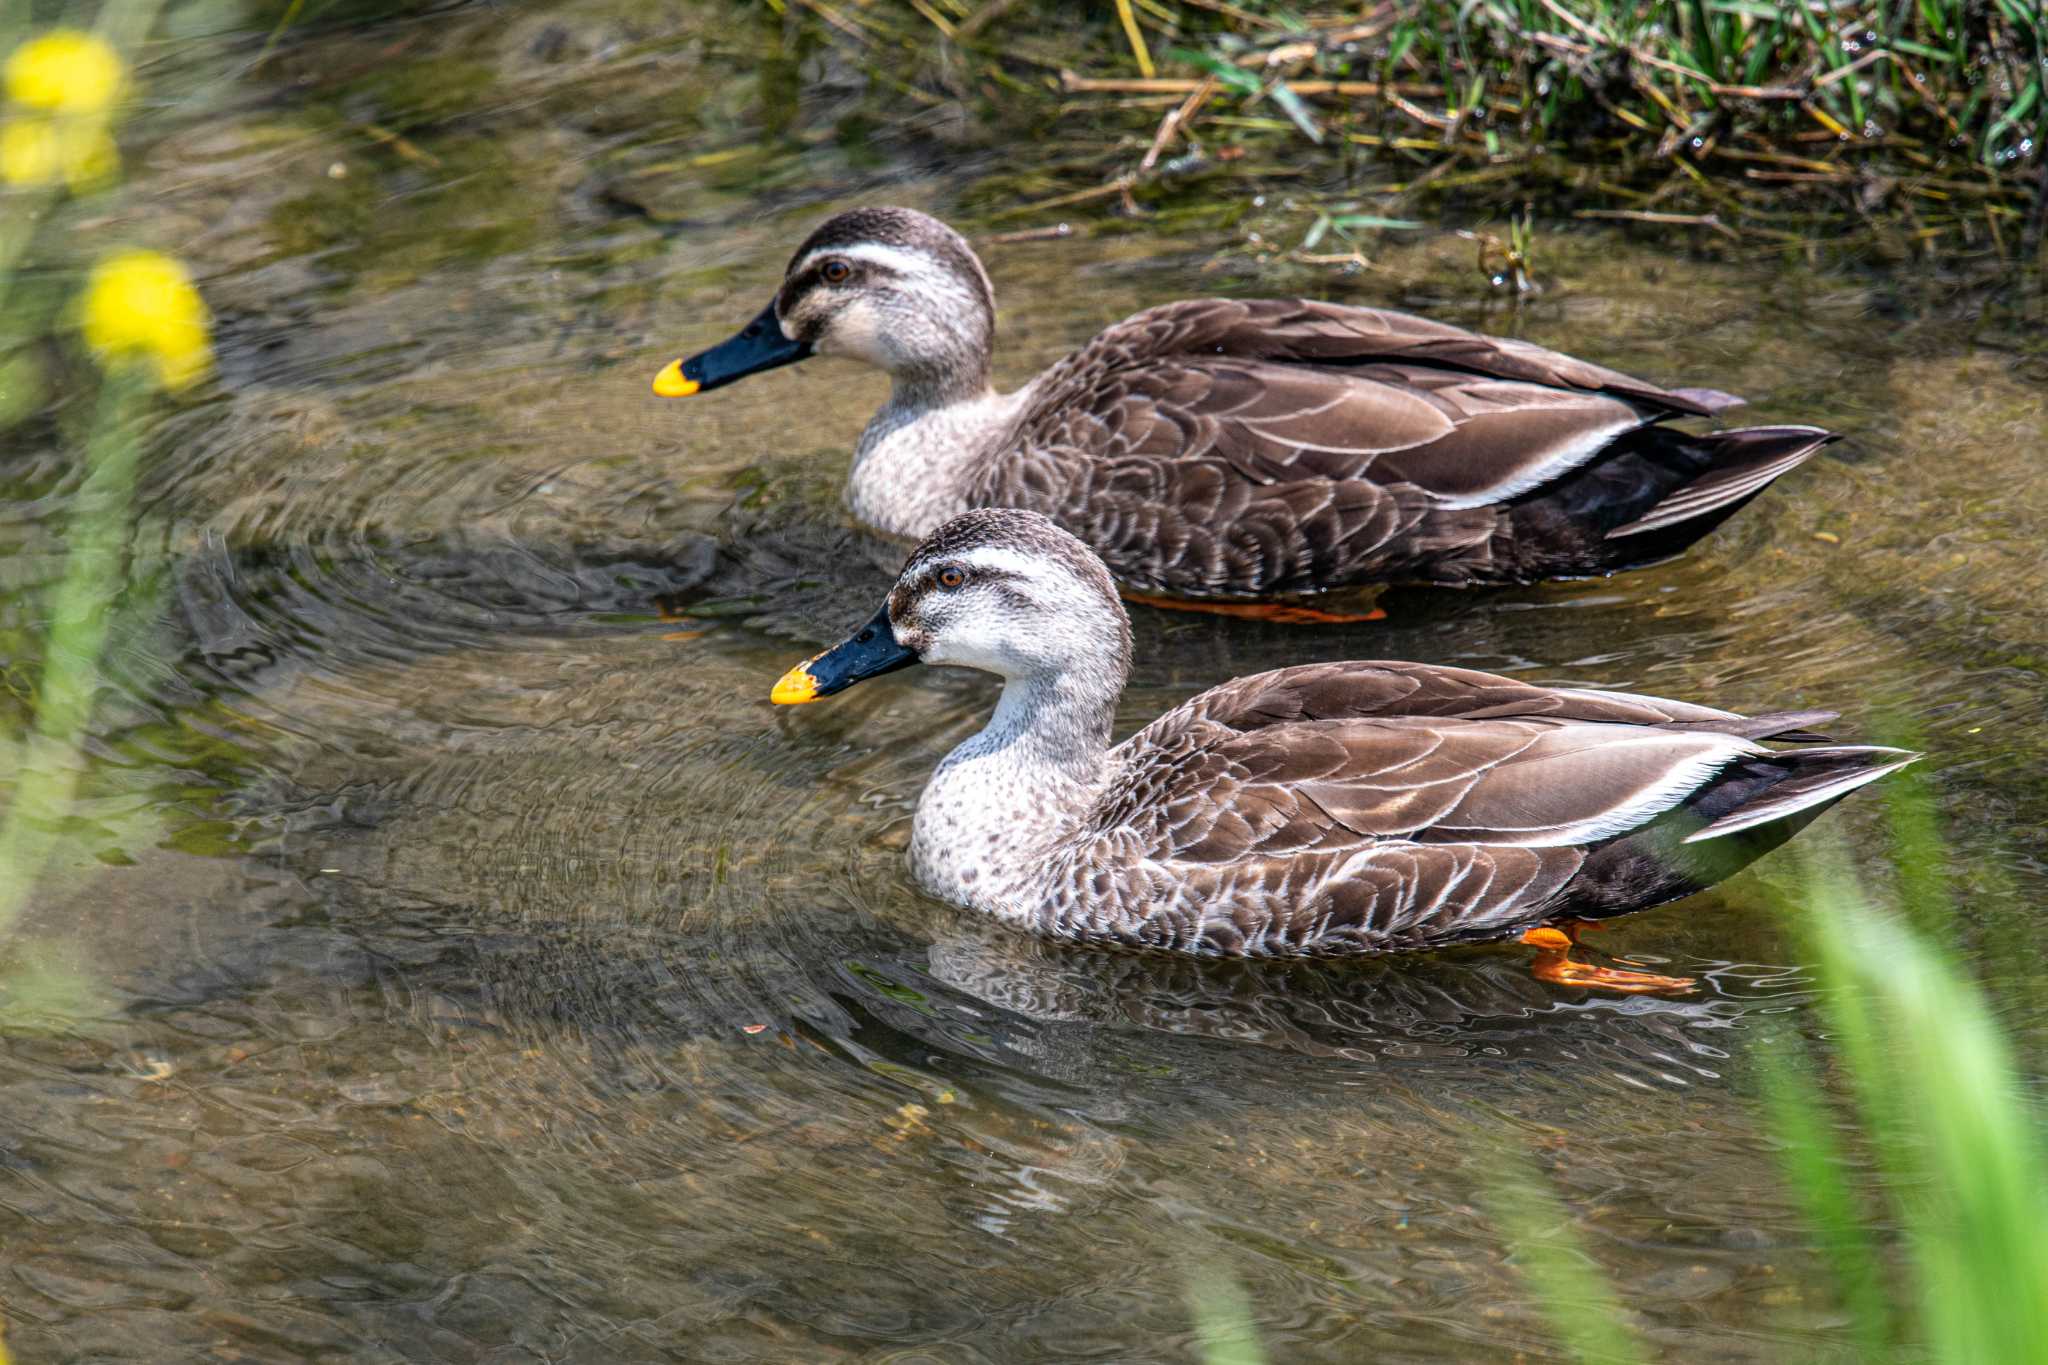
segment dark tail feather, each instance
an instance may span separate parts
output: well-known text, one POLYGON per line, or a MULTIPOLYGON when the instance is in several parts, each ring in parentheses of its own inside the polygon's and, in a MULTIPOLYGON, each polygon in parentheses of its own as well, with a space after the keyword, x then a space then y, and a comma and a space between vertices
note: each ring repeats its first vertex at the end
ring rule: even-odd
POLYGON ((1791 775, 1685 838, 1687 844, 1699 843, 1825 808, 1854 790, 1909 765, 1921 756, 1910 751, 1880 746, 1841 746, 1779 753, 1773 757, 1791 767, 1791 775))
POLYGON ((1545 578, 1614 573, 1643 567, 1682 554, 1777 479, 1838 437, 1820 428, 1803 426, 1759 427, 1701 434, 1653 424, 1622 434, 1606 455, 1506 505, 1506 523, 1487 546, 1491 561, 1476 569, 1460 560, 1451 571, 1428 579, 1465 586, 1480 582, 1534 582, 1545 578))
POLYGON ((1840 438, 1835 434, 1816 427, 1784 426, 1739 429, 1696 436, 1692 440, 1709 451, 1712 464, 1700 477, 1676 489, 1638 518, 1605 532, 1609 541, 1682 526, 1695 535, 1702 534, 1732 514, 1774 480, 1803 463, 1818 449, 1840 438))
POLYGON ((1835 746, 1823 748, 1761 752, 1739 757, 1678 808, 1665 812, 1646 826, 1592 850, 1556 912, 1559 917, 1606 919, 1674 900, 1720 882, 1782 844, 1842 797, 1919 759, 1917 753, 1876 746, 1835 746))

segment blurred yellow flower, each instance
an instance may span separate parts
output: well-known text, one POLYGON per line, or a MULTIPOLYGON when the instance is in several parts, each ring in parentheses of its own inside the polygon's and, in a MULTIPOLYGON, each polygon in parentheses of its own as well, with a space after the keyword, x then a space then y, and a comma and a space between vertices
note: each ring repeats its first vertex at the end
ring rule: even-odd
POLYGON ((34 115, 13 117, 0 124, 0 180, 18 187, 42 187, 65 181, 75 190, 86 190, 112 178, 119 168, 118 148, 101 120, 90 118, 46 118, 34 115))
POLYGON ((118 170, 118 152, 107 125, 108 115, 125 90, 128 75, 120 56, 103 39, 76 29, 54 29, 16 47, 0 70, 0 81, 14 108, 0 128, 0 181, 19 187, 47 187, 63 182, 75 190, 85 190, 113 177, 118 170))
POLYGON ((87 32, 73 29, 54 29, 18 46, 4 64, 4 84, 8 99, 30 108, 69 113, 103 112, 111 108, 125 88, 126 72, 120 56, 103 40, 87 32))
POLYGON ((208 310, 182 264, 157 252, 138 250, 120 253, 102 260, 92 271, 82 299, 81 324, 85 340, 105 365, 138 361, 149 363, 163 388, 182 389, 204 377, 212 363, 208 310))
POLYGON ((10 184, 20 186, 40 186, 52 183, 61 177, 62 156, 55 130, 47 120, 37 118, 9 119, 0 126, 0 177, 10 184))

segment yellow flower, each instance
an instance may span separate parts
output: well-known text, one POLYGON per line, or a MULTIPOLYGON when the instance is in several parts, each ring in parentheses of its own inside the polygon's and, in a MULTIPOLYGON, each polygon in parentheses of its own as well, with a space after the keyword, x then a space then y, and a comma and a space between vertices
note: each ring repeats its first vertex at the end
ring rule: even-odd
POLYGON ((137 360, 149 363, 159 384, 175 391, 203 379, 211 364, 209 317, 203 301, 181 263, 159 253, 139 250, 116 254, 100 262, 91 273, 82 300, 81 319, 84 339, 104 364, 111 366, 137 360))
POLYGON ((127 76, 121 57, 105 41, 89 33, 73 29, 54 29, 18 46, 5 62, 4 83, 8 97, 18 104, 42 110, 74 113, 107 111, 123 93, 127 76))
POLYGON ((92 118, 48 118, 26 114, 0 122, 0 180, 19 187, 44 187, 63 179, 74 190, 87 190, 113 177, 119 167, 118 150, 102 121, 92 118))
POLYGON ((16 47, 0 70, 0 82, 15 107, 0 128, 0 181, 19 187, 48 187, 64 181, 75 191, 88 189, 113 177, 118 169, 118 152, 108 129, 108 116, 126 87, 126 69, 113 48, 96 36, 77 30, 55 29, 16 47))
POLYGON ((0 178, 15 186, 44 186, 61 179, 62 153, 56 131, 47 119, 35 118, 14 118, 0 125, 0 178))

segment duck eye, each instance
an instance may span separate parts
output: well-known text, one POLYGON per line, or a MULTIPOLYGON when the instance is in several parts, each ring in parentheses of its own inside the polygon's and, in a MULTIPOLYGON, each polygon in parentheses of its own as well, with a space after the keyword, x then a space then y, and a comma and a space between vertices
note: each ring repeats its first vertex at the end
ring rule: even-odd
POLYGON ((936 580, 941 587, 950 590, 959 588, 964 582, 966 578, 965 572, 958 567, 949 565, 942 568, 936 573, 936 580))
POLYGON ((845 260, 834 258, 824 262, 820 269, 821 278, 829 284, 839 284, 847 280, 852 275, 852 267, 845 260))

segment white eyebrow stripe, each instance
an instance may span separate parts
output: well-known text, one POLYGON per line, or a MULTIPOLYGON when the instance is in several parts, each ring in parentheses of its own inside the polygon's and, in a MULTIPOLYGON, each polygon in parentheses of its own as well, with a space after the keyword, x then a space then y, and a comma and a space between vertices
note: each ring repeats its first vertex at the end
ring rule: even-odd
POLYGON ((801 259, 788 274, 799 275, 819 261, 831 257, 869 262, 904 275, 930 274, 941 268, 933 258, 923 253, 874 243, 859 243, 849 246, 827 247, 814 250, 801 259))
POLYGON ((993 546, 976 547, 957 557, 949 557, 950 561, 964 566, 1014 574, 1020 577, 1033 578, 1042 575, 1047 566, 1046 558, 1003 547, 993 546))

